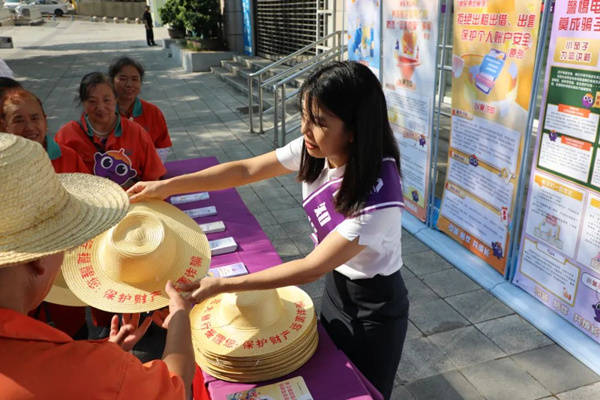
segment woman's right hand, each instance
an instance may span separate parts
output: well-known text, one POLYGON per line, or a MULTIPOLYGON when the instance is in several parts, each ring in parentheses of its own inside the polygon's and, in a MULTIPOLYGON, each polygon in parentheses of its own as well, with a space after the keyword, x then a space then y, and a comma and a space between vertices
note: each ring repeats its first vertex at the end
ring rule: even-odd
POLYGON ((156 199, 163 200, 170 195, 167 188, 167 181, 143 181, 137 183, 127 190, 127 193, 132 203, 152 199, 156 199))

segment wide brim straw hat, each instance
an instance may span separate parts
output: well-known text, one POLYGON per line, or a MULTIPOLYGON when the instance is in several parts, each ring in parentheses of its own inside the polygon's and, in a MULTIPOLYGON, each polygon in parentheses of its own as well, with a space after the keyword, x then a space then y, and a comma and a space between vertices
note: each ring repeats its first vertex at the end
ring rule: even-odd
POLYGON ((310 341, 302 346, 295 347, 289 355, 280 357, 280 360, 288 360, 277 364, 273 363, 267 367, 263 367, 264 363, 261 361, 256 361, 252 366, 241 368, 239 366, 231 367, 224 366, 221 362, 213 362, 203 361, 204 355, 195 347, 196 363, 207 373, 219 379, 232 382, 251 383, 275 379, 292 373, 300 368, 313 356, 317 349, 318 345, 318 335, 315 327, 310 336, 310 341))
POLYGON ((85 174, 56 174, 44 149, 40 144, 12 134, 0 133, 0 267, 8 267, 58 253, 80 245, 116 224, 125 214, 129 205, 128 197, 121 187, 107 179, 85 174))
POLYGON ((277 354, 282 351, 290 344, 299 340, 313 327, 316 319, 313 303, 309 295, 298 287, 289 286, 277 289, 231 293, 224 293, 208 299, 194 307, 190 314, 192 333, 196 340, 195 347, 199 348, 203 353, 225 359, 229 358, 236 359, 244 358, 261 359, 277 354))
POLYGON ((196 222, 182 211, 168 203, 157 199, 131 205, 128 213, 117 225, 75 249, 66 253, 62 268, 62 272, 69 288, 78 297, 87 304, 107 312, 132 313, 151 311, 167 306, 170 300, 165 292, 166 281, 170 280, 174 283, 187 283, 203 278, 207 273, 210 261, 210 249, 206 236, 196 222))
POLYGON ((50 303, 57 304, 65 306, 78 307, 82 307, 88 305, 85 303, 76 296, 73 293, 68 287, 61 270, 56 277, 50 290, 46 296, 44 300, 50 303))
POLYGON ((198 305, 190 313, 193 342, 196 362, 206 372, 220 379, 235 382, 257 382, 277 378, 295 371, 310 359, 318 347, 318 335, 316 327, 316 317, 311 299, 302 289, 292 286, 277 289, 221 294, 198 305))

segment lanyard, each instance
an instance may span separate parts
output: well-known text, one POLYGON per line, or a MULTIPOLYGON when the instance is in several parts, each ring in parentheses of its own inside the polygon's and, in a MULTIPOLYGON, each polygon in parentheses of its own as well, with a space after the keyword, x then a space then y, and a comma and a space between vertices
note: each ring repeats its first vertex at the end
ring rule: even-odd
POLYGON ((80 121, 76 121, 84 134, 91 142, 94 146, 98 152, 102 154, 105 153, 106 148, 105 147, 105 143, 106 139, 105 138, 104 143, 100 144, 94 141, 94 138, 87 133, 80 121))

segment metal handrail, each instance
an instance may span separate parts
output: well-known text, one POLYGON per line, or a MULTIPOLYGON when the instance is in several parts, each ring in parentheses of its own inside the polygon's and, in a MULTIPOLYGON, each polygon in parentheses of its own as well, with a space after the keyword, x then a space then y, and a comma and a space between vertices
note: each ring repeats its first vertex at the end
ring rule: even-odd
MULTIPOLYGON (((316 66, 337 58, 340 59, 343 53, 338 52, 337 49, 332 49, 331 54, 315 63, 313 63, 272 85, 272 89, 275 97, 274 111, 273 142, 274 148, 279 147, 279 119, 281 122, 281 127, 282 133, 281 137, 282 145, 286 145, 286 137, 287 133, 286 126, 286 114, 285 110, 286 106, 286 101, 292 96, 286 96, 285 91, 285 85, 289 82, 293 80, 312 69, 316 66), (278 113, 278 100, 281 99, 281 117, 278 113), (279 98, 277 90, 279 86, 281 89, 281 95, 279 98)), ((298 89, 295 93, 296 93, 300 90, 298 89)))
POLYGON ((284 57, 253 73, 249 74, 249 78, 253 78, 264 73, 273 68, 280 65, 305 52, 311 49, 322 42, 326 41, 326 40, 339 34, 339 30, 338 32, 334 32, 296 51, 284 57))
POLYGON ((320 58, 326 58, 330 53, 337 52, 337 48, 332 48, 314 56, 314 57, 301 63, 297 64, 290 68, 277 74, 261 83, 263 87, 267 87, 278 81, 285 78, 289 74, 294 71, 298 69, 302 68, 306 66, 311 66, 320 61, 320 58))
MULTIPOLYGON (((258 99, 259 129, 259 133, 263 133, 263 116, 264 112, 263 105, 263 90, 266 86, 263 80, 263 75, 271 71, 275 68, 294 58, 298 57, 313 49, 320 50, 316 48, 330 39, 334 38, 334 45, 332 49, 338 52, 340 59, 343 53, 342 44, 344 31, 337 31, 326 36, 264 67, 257 71, 248 75, 248 88, 249 118, 250 132, 257 133, 254 129, 254 95, 253 91, 255 79, 257 81, 258 99)), ((322 63, 321 59, 323 53, 319 53, 308 60, 294 66, 276 75, 281 78, 298 69, 308 65, 313 65, 322 63)), ((268 85, 277 80, 273 77, 268 79, 268 85)), ((277 95, 274 99, 277 100, 277 95)))

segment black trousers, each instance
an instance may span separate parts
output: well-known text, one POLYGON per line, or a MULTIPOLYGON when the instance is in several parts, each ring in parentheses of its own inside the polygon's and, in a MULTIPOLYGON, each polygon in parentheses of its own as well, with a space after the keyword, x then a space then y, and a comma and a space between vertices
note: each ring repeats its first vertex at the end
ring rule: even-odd
POLYGON ((351 280, 336 271, 326 274, 325 292, 322 301, 322 308, 320 318, 322 324, 334 342, 349 358, 383 395, 388 400, 393 389, 394 379, 400 360, 407 330, 409 305, 405 284, 399 271, 389 276, 378 275, 369 279, 351 280))
POLYGON ((150 29, 146 28, 146 36, 147 44, 150 45, 155 45, 154 38, 153 29, 152 27, 148 28, 150 29))

